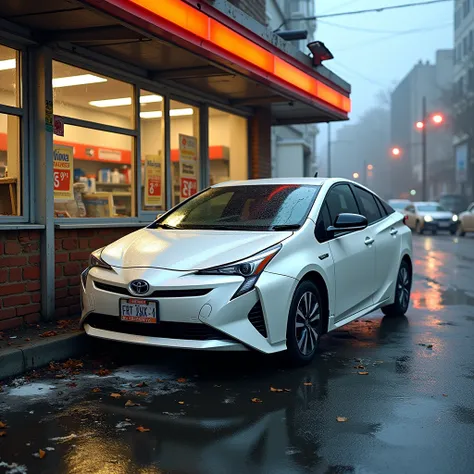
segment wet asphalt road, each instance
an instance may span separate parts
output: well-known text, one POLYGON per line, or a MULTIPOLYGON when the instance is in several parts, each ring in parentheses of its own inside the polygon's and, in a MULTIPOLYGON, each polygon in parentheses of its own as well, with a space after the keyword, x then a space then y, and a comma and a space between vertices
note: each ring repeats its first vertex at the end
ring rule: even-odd
POLYGON ((94 355, 84 361, 84 366, 70 369, 65 378, 59 378, 65 371, 56 367, 29 380, 18 379, 0 395, 0 420, 8 425, 5 436, 0 438, 0 472, 59 473, 200 473, 364 473, 474 473, 474 238, 457 239, 442 235, 414 237, 416 272, 411 305, 407 318, 390 319, 377 312, 323 338, 320 356, 311 366, 296 370, 282 368, 280 357, 267 358, 254 354, 208 354, 151 350, 128 346, 100 343, 99 348, 106 356, 94 355), (110 371, 96 374, 101 365, 110 371), (125 406, 128 400, 140 406, 125 406), (140 425, 151 431, 138 432, 140 425), (337 416, 348 419, 339 423, 337 416))

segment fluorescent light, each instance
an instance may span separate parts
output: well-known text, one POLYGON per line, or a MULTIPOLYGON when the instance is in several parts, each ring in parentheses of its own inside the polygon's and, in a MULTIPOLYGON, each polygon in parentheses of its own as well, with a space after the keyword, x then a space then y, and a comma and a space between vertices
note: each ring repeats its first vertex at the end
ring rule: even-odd
POLYGON ((52 85, 54 88, 59 87, 66 87, 96 83, 107 82, 107 79, 103 78, 90 74, 86 74, 82 75, 73 76, 58 78, 53 78, 52 85))
POLYGON ((15 69, 16 67, 16 59, 10 59, 6 60, 1 60, 0 63, 0 71, 7 70, 15 69))
MULTIPOLYGON (((110 107, 123 106, 127 106, 132 104, 132 97, 123 97, 125 98, 107 99, 94 101, 90 101, 89 104, 93 106, 103 108, 110 107)), ((161 96, 155 95, 149 95, 145 96, 140 96, 140 103, 144 104, 160 102, 163 100, 161 96)))
MULTIPOLYGON (((192 108, 184 108, 182 109, 174 109, 170 110, 170 116, 174 117, 179 116, 186 116, 193 115, 193 111, 194 112, 192 108)), ((145 111, 147 112, 142 112, 140 113, 140 117, 145 119, 160 118, 162 117, 162 112, 160 111, 145 111)))

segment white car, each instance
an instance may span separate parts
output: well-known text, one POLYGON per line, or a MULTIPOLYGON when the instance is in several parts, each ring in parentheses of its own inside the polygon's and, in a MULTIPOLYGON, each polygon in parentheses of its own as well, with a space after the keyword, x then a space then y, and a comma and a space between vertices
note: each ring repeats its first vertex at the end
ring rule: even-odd
POLYGON ((459 214, 459 220, 457 232, 458 235, 463 237, 468 232, 474 232, 474 202, 469 205, 467 210, 459 214))
POLYGON ((405 211, 406 217, 406 222, 407 226, 414 230, 419 234, 423 234, 425 231, 429 231, 434 235, 436 235, 438 231, 449 231, 453 236, 456 232, 458 223, 458 216, 450 211, 446 210, 438 202, 414 202, 406 207, 405 211))
POLYGON ((403 222, 404 216, 394 210, 366 188, 343 179, 294 178, 229 182, 213 186, 185 201, 160 217, 152 224, 92 253, 89 267, 82 275, 82 324, 87 334, 100 338, 154 346, 208 350, 256 350, 267 354, 285 351, 291 361, 297 364, 308 363, 314 356, 321 336, 379 308, 387 315, 404 315, 409 305, 412 277, 412 251, 411 232, 403 222))

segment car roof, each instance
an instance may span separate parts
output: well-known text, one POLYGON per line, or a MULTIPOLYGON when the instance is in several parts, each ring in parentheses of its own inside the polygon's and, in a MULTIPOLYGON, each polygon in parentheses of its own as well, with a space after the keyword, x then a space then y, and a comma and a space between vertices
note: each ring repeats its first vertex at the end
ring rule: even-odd
POLYGON ((275 178, 255 179, 236 181, 228 181, 216 184, 211 187, 241 186, 256 185, 314 185, 321 186, 327 183, 347 182, 348 183, 352 181, 341 178, 301 178, 298 177, 294 178, 275 178))

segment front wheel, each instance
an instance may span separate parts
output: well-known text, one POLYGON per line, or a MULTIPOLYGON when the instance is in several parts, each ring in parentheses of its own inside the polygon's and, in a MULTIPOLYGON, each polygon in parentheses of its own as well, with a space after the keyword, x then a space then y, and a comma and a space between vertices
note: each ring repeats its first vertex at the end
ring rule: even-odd
POLYGON ((297 288, 294 294, 290 308, 287 325, 287 357, 291 364, 300 366, 310 363, 313 359, 319 345, 319 341, 323 331, 323 305, 319 290, 315 284, 309 281, 303 281, 297 288))
POLYGON ((399 270, 397 278, 394 304, 382 308, 382 312, 387 316, 404 316, 407 311, 409 306, 412 281, 411 269, 406 261, 402 261, 399 270))

